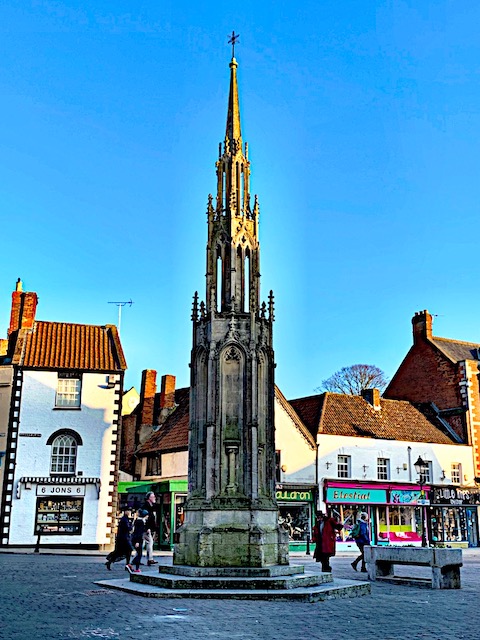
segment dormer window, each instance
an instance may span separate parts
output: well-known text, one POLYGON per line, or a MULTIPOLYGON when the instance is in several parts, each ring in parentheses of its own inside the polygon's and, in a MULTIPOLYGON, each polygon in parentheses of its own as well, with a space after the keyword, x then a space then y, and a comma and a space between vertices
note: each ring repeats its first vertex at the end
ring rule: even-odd
POLYGON ((79 408, 81 401, 81 375, 77 374, 63 373, 58 373, 58 379, 55 403, 55 407, 60 408, 79 408))

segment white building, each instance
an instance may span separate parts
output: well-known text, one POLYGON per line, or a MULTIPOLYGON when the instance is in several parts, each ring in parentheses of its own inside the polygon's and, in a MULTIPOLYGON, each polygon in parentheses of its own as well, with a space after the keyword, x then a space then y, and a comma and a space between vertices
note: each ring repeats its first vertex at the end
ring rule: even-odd
MULTIPOLYGON (((377 543, 413 544, 432 543, 453 546, 478 546, 478 521, 477 506, 480 502, 480 493, 475 481, 472 447, 458 443, 448 426, 426 405, 421 410, 407 401, 381 399, 377 389, 368 389, 360 396, 326 393, 290 401, 290 405, 317 441, 317 478, 319 489, 319 508, 330 508, 345 525, 339 538, 341 542, 352 544, 349 533, 360 512, 365 510, 370 514, 372 540, 377 543), (420 476, 414 467, 419 459, 425 464, 420 476)), ((284 480, 288 481, 288 449, 282 456, 287 468, 284 480)))
POLYGON ((99 326, 37 321, 35 317, 37 298, 35 293, 22 291, 20 282, 13 296, 8 353, 2 360, 13 367, 12 395, 7 440, 1 514, 1 546, 6 547, 28 546, 102 548, 111 544, 117 504, 116 488, 118 477, 119 435, 123 378, 126 365, 117 330, 114 326, 99 326))

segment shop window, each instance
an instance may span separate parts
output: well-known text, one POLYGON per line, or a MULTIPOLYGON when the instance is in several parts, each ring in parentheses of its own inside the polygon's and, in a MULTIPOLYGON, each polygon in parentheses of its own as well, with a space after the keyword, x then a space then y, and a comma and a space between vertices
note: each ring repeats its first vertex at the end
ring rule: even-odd
POLYGON ((161 457, 160 453, 156 455, 147 457, 146 466, 146 476, 161 476, 162 472, 161 457))
POLYGON ((62 430, 64 431, 54 433, 47 441, 47 445, 51 445, 51 454, 50 473, 53 475, 74 475, 76 471, 78 445, 83 444, 80 436, 73 431, 69 430, 62 430))
POLYGON ((377 480, 390 480, 390 460, 386 458, 377 458, 377 480))
POLYGON ((351 478, 351 456, 345 455, 338 455, 337 464, 337 476, 340 478, 351 478))
POLYGON ((290 542, 295 541, 302 541, 307 539, 311 534, 310 528, 311 514, 309 504, 292 504, 279 504, 279 515, 278 519, 279 525, 287 531, 290 542))
POLYGON ((452 463, 451 466, 451 480, 452 484, 460 484, 461 482, 461 467, 460 463, 452 463))
POLYGON ((66 500, 65 498, 55 498, 37 498, 36 515, 35 535, 70 535, 81 534, 82 529, 83 509, 83 498, 66 500))
POLYGON ((81 401, 81 376, 77 374, 63 373, 59 373, 58 376, 55 403, 55 408, 79 408, 81 401))

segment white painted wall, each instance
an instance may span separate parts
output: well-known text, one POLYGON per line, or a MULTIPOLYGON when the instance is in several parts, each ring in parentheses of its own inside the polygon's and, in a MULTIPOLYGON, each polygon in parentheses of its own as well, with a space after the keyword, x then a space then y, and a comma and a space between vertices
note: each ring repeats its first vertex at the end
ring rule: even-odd
MULTIPOLYGON (((109 519, 109 487, 115 467, 115 457, 114 453, 116 437, 113 431, 115 389, 106 387, 106 374, 84 373, 82 379, 81 409, 55 409, 55 396, 57 385, 57 372, 24 371, 20 413, 20 425, 15 469, 14 486, 16 492, 19 479, 24 476, 50 477, 51 446, 46 444, 51 434, 64 428, 72 429, 81 436, 84 445, 78 446, 77 471, 83 472, 83 477, 97 477, 101 479, 101 487, 99 497, 95 486, 87 484, 84 502, 83 528, 81 535, 62 535, 42 536, 42 541, 47 544, 108 544, 107 523, 109 519), (41 437, 22 437, 21 433, 37 434, 41 437)), ((20 498, 14 497, 12 507, 10 537, 10 544, 35 544, 34 528, 36 501, 36 488, 33 484, 31 490, 22 489, 20 498)))
POLYGON ((170 453, 162 454, 162 478, 187 477, 188 473, 188 451, 179 451, 170 453))
POLYGON ((187 479, 188 473, 188 451, 177 451, 179 452, 161 453, 161 462, 162 472, 161 476, 146 476, 147 461, 147 457, 142 457, 141 476, 142 480, 147 480, 151 479, 160 480, 165 480, 175 478, 183 478, 187 479))
POLYGON ((281 473, 281 482, 304 483, 315 484, 315 468, 316 450, 312 448, 298 429, 290 416, 285 410, 280 402, 275 397, 275 449, 281 451, 281 466, 286 465, 286 471, 281 473))
POLYGON ((377 459, 381 457, 390 459, 390 480, 396 482, 417 482, 418 478, 414 465, 419 456, 426 461, 431 461, 433 470, 432 485, 451 484, 450 472, 452 463, 460 463, 462 470, 462 486, 474 486, 474 474, 472 448, 466 445, 452 445, 428 443, 410 442, 354 437, 349 437, 319 434, 317 438, 319 449, 318 467, 320 480, 324 478, 337 478, 337 455, 351 455, 351 478, 358 480, 377 480, 377 459), (441 480, 442 470, 445 470, 446 478, 441 480), (403 469, 403 464, 407 464, 407 470, 403 469), (411 447, 410 455, 407 447, 411 447))

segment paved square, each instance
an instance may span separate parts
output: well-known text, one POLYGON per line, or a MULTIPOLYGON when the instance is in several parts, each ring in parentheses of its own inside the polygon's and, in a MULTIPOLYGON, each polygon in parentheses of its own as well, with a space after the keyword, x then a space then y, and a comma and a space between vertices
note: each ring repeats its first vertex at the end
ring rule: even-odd
MULTIPOLYGON (((167 640, 274 640, 367 638, 371 640, 478 640, 480 624, 479 590, 480 550, 472 549, 463 553, 462 589, 444 591, 372 582, 372 596, 307 604, 300 603, 202 600, 153 600, 99 588, 93 581, 108 577, 121 577, 123 570, 122 562, 113 566, 109 573, 104 566, 104 558, 96 555, 78 556, 35 554, 0 554, 0 566, 4 577, 1 588, 2 604, 2 622, 0 628, 0 640, 64 640, 76 638, 102 638, 167 640)), ((353 572, 351 567, 352 555, 333 558, 334 577, 362 580, 365 574, 353 572)), ((310 557, 294 556, 292 562, 305 562, 316 571, 318 567, 310 557)), ((404 571, 412 571, 412 567, 404 567, 404 571)))

